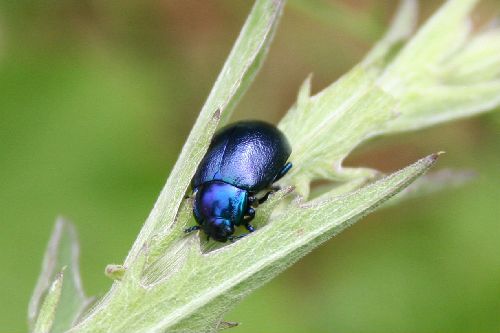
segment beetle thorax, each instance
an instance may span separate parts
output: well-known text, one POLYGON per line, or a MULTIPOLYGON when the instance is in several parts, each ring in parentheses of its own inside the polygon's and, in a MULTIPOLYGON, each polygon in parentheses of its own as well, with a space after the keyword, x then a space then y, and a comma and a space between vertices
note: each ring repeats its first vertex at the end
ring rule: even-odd
POLYGON ((239 225, 243 219, 244 213, 247 207, 248 192, 232 185, 221 181, 211 181, 198 186, 195 190, 194 214, 197 221, 201 225, 214 219, 222 219, 230 221, 230 224, 239 225))

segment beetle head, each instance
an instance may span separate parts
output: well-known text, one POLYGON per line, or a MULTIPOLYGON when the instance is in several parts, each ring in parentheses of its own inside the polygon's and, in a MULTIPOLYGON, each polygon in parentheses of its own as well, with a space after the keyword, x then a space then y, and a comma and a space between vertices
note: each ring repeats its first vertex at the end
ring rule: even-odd
POLYGON ((217 241, 223 242, 227 241, 228 237, 234 233, 234 227, 232 222, 226 219, 220 218, 213 218, 203 223, 203 228, 206 234, 217 241))

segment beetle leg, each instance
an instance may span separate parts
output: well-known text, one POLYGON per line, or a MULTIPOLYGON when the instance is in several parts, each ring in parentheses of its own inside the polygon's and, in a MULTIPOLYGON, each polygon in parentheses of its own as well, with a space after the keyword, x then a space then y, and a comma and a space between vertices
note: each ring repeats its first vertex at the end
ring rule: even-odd
POLYGON ((246 221, 245 227, 249 232, 250 233, 241 234, 237 236, 229 236, 227 239, 232 242, 234 242, 237 240, 249 235, 251 233, 255 231, 255 229, 252 225, 248 223, 250 221, 246 221))
POLYGON ((272 188, 274 189, 268 192, 262 197, 258 199, 258 203, 261 204, 268 200, 269 196, 270 195, 274 193, 275 192, 275 188, 272 188))
POLYGON ((247 223, 245 226, 245 227, 250 233, 255 231, 255 229, 251 224, 247 223))
MULTIPOLYGON (((279 180, 288 173, 288 172, 292 167, 293 166, 291 162, 287 162, 280 171, 273 181, 273 183, 279 180)), ((258 199, 258 203, 261 204, 265 202, 271 194, 281 189, 281 187, 276 185, 271 185, 271 190, 266 193, 263 197, 258 199)))
POLYGON ((247 210, 248 218, 244 221, 245 223, 245 227, 250 233, 255 231, 255 228, 250 224, 251 220, 253 220, 255 216, 255 211, 254 209, 250 207, 248 211, 247 210))
POLYGON ((201 226, 197 225, 196 225, 185 229, 184 230, 185 233, 189 233, 194 231, 202 229, 201 228, 201 226))
POLYGON ((275 182, 282 178, 284 176, 285 176, 288 171, 292 168, 292 164, 291 162, 287 162, 283 167, 275 178, 273 182, 275 182))
POLYGON ((194 188, 191 194, 192 195, 186 194, 184 195, 184 199, 188 199, 193 198, 195 197, 198 190, 198 188, 194 188))
MULTIPOLYGON (((267 192, 264 196, 258 199, 258 203, 261 204, 268 200, 268 197, 275 192, 280 190, 281 188, 282 187, 275 185, 270 186, 271 190, 267 192)), ((292 167, 292 164, 293 163, 289 162, 285 164, 285 165, 280 171, 273 181, 274 182, 275 182, 282 178, 292 167)))
POLYGON ((246 234, 241 234, 237 236, 229 236, 227 239, 232 242, 236 242, 235 241, 244 237, 250 234, 248 233, 244 233, 246 234))
POLYGON ((247 200, 248 203, 247 204, 248 206, 252 206, 256 201, 256 197, 254 195, 250 195, 247 200))
POLYGON ((276 186, 272 186, 270 191, 269 191, 260 198, 254 197, 255 196, 249 197, 248 206, 251 206, 255 208, 266 201, 270 195, 279 190, 280 190, 280 187, 276 186))
POLYGON ((250 206, 247 210, 246 215, 245 213, 245 218, 244 222, 247 224, 252 220, 254 219, 255 215, 255 209, 251 207, 250 206))

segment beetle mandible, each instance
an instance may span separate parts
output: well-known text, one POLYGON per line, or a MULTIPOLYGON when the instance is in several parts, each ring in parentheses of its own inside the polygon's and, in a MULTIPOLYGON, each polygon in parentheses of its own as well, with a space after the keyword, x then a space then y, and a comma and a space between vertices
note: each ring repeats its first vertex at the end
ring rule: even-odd
POLYGON ((216 133, 192 180, 192 185, 194 197, 193 212, 198 225, 185 229, 186 233, 201 229, 210 237, 221 242, 232 241, 247 235, 234 236, 235 226, 244 226, 250 233, 255 230, 250 223, 255 215, 255 206, 264 202, 272 192, 271 188, 273 183, 282 178, 292 168, 292 163, 287 161, 291 153, 291 147, 285 136, 279 129, 272 125, 261 121, 240 121, 223 128, 216 133), (260 198, 256 197, 257 193, 266 189, 270 190, 260 198))

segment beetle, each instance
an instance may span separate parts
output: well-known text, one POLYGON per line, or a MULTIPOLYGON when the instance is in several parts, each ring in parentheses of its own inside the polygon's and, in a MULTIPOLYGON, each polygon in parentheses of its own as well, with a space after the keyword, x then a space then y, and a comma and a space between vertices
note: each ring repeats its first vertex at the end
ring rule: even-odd
POLYGON ((192 180, 193 196, 193 213, 198 225, 183 230, 187 233, 197 230, 203 230, 207 236, 221 242, 233 241, 249 234, 234 236, 235 226, 244 226, 250 232, 256 230, 250 223, 255 216, 255 209, 257 205, 265 202, 273 191, 272 184, 282 178, 292 168, 292 163, 287 161, 291 153, 291 147, 285 135, 275 126, 262 121, 240 121, 223 128, 216 133, 192 180), (268 190, 261 198, 257 198, 256 194, 264 190, 268 190))

